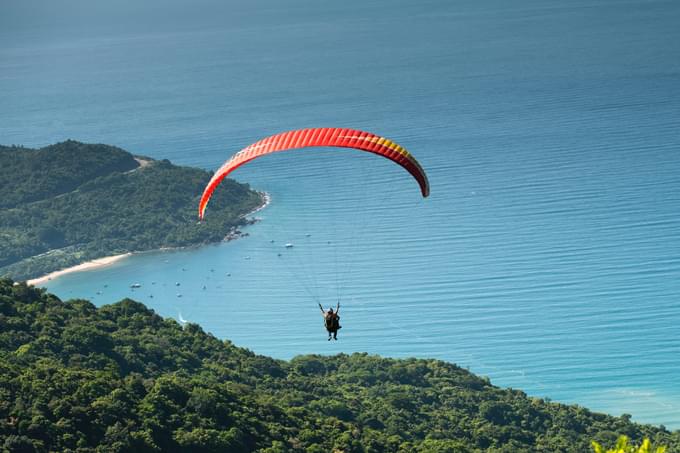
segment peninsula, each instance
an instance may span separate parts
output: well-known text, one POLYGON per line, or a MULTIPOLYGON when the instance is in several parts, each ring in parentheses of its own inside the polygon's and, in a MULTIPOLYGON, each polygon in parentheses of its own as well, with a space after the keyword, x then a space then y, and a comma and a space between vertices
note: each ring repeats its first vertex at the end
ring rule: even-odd
POLYGON ((89 266, 113 262, 106 257, 120 257, 131 252, 198 245, 238 236, 238 229, 249 222, 246 216, 263 205, 266 199, 262 194, 232 180, 224 181, 212 200, 210 222, 197 223, 196 211, 201 192, 212 174, 200 169, 177 166, 166 160, 159 161, 135 155, 116 147, 99 144, 87 144, 70 140, 39 149, 32 149, 16 146, 0 146, 0 275, 19 280, 31 279, 76 266, 89 266))

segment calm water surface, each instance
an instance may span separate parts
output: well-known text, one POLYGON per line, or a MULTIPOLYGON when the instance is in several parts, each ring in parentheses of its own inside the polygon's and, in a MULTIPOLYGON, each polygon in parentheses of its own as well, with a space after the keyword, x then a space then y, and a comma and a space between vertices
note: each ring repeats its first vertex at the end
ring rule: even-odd
POLYGON ((73 0, 44 16, 30 14, 31 3, 3 7, 0 22, 0 143, 41 146, 68 138, 119 145, 132 152, 213 170, 234 151, 265 135, 293 128, 330 125, 361 128, 388 136, 414 152, 429 173, 433 195, 424 201, 406 173, 380 158, 330 149, 275 156, 240 169, 234 177, 272 195, 272 201, 243 240, 201 248, 134 256, 105 269, 68 275, 46 285, 62 298, 84 297, 102 305, 132 296, 165 315, 198 323, 211 333, 263 354, 287 359, 297 354, 363 351, 395 357, 432 357, 455 362, 501 385, 615 414, 632 413, 636 420, 680 428, 680 32, 680 3, 659 1, 519 2, 346 2, 331 6, 309 1, 262 1, 248 6, 204 1, 187 16, 172 2, 159 16, 151 6, 142 6, 131 16, 113 10, 99 11, 73 0), (337 343, 327 343, 316 303, 332 304, 340 297, 344 328, 337 343), (70 26, 68 5, 78 10, 79 26, 70 26))

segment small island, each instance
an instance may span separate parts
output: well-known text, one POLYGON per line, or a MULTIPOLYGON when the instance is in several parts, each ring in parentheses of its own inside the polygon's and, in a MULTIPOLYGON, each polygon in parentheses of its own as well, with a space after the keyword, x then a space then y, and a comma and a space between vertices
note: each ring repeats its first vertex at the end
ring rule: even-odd
POLYGON ((240 235, 240 228, 250 222, 246 216, 266 203, 266 196, 250 189, 248 185, 229 180, 223 182, 211 201, 209 222, 198 223, 196 211, 201 193, 212 173, 199 169, 177 166, 166 160, 157 161, 147 157, 134 155, 117 147, 100 144, 87 144, 70 140, 38 149, 31 149, 18 146, 0 146, 0 275, 19 280, 31 279, 95 260, 100 264, 107 264, 132 252, 191 246, 233 239, 240 235))
POLYGON ((631 422, 629 414, 618 417, 597 413, 579 406, 554 403, 513 389, 502 389, 456 365, 436 360, 420 359, 391 359, 359 353, 331 356, 309 355, 283 361, 257 355, 203 331, 198 325, 165 319, 142 304, 129 299, 97 308, 87 300, 63 301, 42 289, 0 278, 0 447, 7 451, 151 452, 160 451, 285 453, 290 452, 422 452, 562 452, 585 453, 592 451, 591 440, 612 447, 619 435, 627 435, 636 445, 648 437, 654 444, 667 445, 667 453, 680 451, 680 431, 670 432, 663 428, 631 422))

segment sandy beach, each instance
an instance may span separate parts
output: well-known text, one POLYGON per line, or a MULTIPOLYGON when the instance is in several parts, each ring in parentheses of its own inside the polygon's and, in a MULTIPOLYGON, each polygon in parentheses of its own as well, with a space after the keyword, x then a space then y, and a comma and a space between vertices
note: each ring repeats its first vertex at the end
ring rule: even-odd
MULTIPOLYGON (((133 254, 132 252, 100 258, 83 263, 67 268, 49 273, 49 274, 33 279, 27 280, 27 284, 37 286, 45 283, 48 281, 61 276, 75 272, 92 270, 108 266, 133 254)), ((262 204, 242 217, 246 217, 252 215, 268 206, 271 201, 270 195, 266 192, 260 192, 263 200, 262 204)), ((173 248, 162 248, 158 250, 170 250, 173 248)))
POLYGON ((96 259, 71 267, 53 272, 41 277, 27 281, 27 284, 36 286, 44 283, 54 278, 70 273, 91 270, 108 266, 122 259, 132 255, 132 252, 123 254, 96 259))

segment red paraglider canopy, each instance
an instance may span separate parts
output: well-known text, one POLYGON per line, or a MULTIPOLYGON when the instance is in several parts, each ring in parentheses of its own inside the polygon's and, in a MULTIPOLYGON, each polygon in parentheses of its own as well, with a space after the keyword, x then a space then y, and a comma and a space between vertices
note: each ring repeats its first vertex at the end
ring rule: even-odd
POLYGON ((267 137, 248 146, 237 153, 224 163, 213 176, 205 188, 200 201, 198 213, 200 220, 204 217, 206 206, 215 189, 225 177, 240 166, 258 157, 272 153, 281 151, 311 147, 332 147, 349 148, 373 153, 384 157, 396 163, 408 171, 418 182, 423 197, 427 197, 429 193, 429 184, 427 176, 419 163, 405 148, 386 138, 367 132, 359 130, 342 128, 309 128, 289 131, 267 137))

